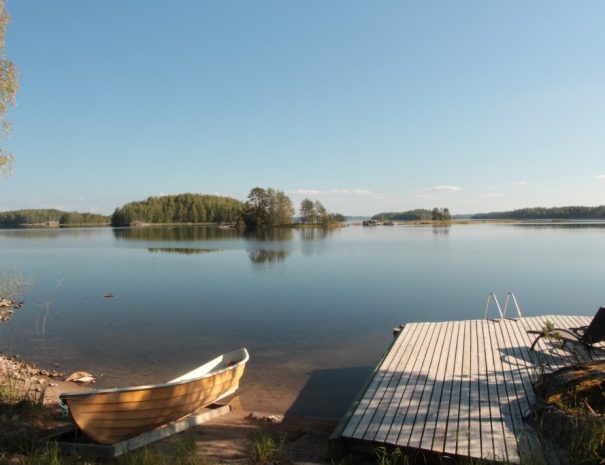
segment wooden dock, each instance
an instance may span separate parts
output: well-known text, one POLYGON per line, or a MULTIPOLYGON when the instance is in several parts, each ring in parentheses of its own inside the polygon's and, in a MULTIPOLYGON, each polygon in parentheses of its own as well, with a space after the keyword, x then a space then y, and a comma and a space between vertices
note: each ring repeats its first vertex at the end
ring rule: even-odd
POLYGON ((521 456, 531 456, 540 445, 534 430, 523 421, 534 401, 532 382, 541 372, 549 372, 578 361, 590 361, 590 353, 579 347, 573 352, 563 349, 552 341, 541 339, 534 352, 528 350, 536 335, 527 335, 527 330, 540 330, 547 320, 562 328, 586 326, 593 317, 547 315, 502 321, 478 320, 406 324, 384 356, 356 401, 338 427, 332 438, 333 443, 352 449, 365 449, 386 446, 417 450, 430 457, 467 457, 519 464, 521 456))

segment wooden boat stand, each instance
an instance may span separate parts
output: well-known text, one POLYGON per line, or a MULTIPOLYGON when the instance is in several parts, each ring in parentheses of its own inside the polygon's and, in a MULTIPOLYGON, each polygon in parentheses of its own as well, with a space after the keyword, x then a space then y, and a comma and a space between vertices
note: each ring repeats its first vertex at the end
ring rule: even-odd
POLYGON ((200 409, 183 419, 175 421, 149 432, 141 434, 133 438, 111 445, 102 445, 91 441, 73 425, 56 430, 42 441, 47 444, 55 444, 62 453, 78 453, 84 457, 108 459, 117 457, 171 436, 182 432, 225 414, 231 411, 231 405, 216 403, 200 409))

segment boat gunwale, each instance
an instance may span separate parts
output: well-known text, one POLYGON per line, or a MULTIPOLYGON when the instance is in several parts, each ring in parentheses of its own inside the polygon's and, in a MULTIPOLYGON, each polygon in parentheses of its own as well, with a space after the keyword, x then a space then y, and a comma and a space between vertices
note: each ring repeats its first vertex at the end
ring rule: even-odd
MULTIPOLYGON (((142 385, 129 387, 106 388, 94 390, 90 390, 79 392, 65 392, 60 394, 60 400, 68 400, 100 394, 109 394, 121 392, 130 392, 134 391, 177 386, 187 384, 224 373, 228 371, 232 371, 242 365, 245 365, 249 360, 249 354, 246 348, 242 348, 222 354, 205 363, 210 363, 215 360, 228 354, 238 352, 244 355, 243 359, 232 365, 216 371, 211 371, 198 377, 175 382, 170 382, 159 384, 142 385)), ((188 374, 200 368, 205 364, 188 371, 188 374)), ((180 376, 185 376, 186 374, 180 376)))

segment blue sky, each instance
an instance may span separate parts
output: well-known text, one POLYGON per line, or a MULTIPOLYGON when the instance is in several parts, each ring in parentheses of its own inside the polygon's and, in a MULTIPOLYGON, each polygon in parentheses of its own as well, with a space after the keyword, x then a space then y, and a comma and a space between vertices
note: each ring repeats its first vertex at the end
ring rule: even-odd
POLYGON ((455 214, 536 206, 599 205, 605 202, 605 1, 501 1, 413 2, 401 1, 201 1, 197 0, 61 1, 8 0, 12 20, 7 35, 7 56, 19 67, 21 88, 16 106, 8 114, 14 130, 1 143, 16 156, 13 175, 0 180, 0 210, 23 208, 56 208, 107 213, 126 202, 156 195, 186 192, 217 193, 244 199, 253 186, 272 187, 287 192, 297 206, 304 197, 322 201, 330 211, 356 215, 416 208, 449 207, 455 214))

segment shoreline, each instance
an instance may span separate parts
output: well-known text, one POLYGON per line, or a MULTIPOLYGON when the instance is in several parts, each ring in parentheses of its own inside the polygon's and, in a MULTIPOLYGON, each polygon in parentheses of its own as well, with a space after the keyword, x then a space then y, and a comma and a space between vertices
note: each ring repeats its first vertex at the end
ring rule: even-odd
MULTIPOLYGON (((504 224, 537 224, 554 225, 577 224, 605 224, 605 219, 575 218, 557 219, 559 218, 543 219, 539 218, 531 219, 481 219, 460 218, 445 221, 439 220, 393 220, 393 226, 441 226, 491 224, 499 225, 504 224)), ((114 229, 138 229, 168 227, 187 227, 198 226, 215 227, 221 229, 241 229, 235 224, 225 224, 220 222, 206 223, 208 222, 196 223, 187 222, 183 223, 143 223, 124 226, 113 226, 107 223, 97 224, 70 224, 60 225, 36 224, 25 224, 10 227, 0 226, 0 230, 35 230, 50 229, 54 230, 69 229, 105 228, 114 229)), ((274 226, 268 229, 278 228, 309 229, 325 229, 340 228, 350 226, 362 226, 361 220, 352 220, 347 222, 326 225, 316 224, 294 223, 274 226)), ((374 226, 384 226, 380 223, 374 226)))
MULTIPOLYGON (((235 396, 226 399, 232 411, 179 434, 167 438, 128 455, 140 453, 154 455, 169 460, 187 443, 194 445, 189 453, 209 464, 228 462, 247 463, 254 454, 255 440, 265 434, 280 440, 282 451, 287 457, 288 463, 302 463, 322 465, 334 463, 329 454, 328 441, 338 423, 338 419, 284 415, 269 411, 245 409, 241 401, 242 392, 238 392, 235 396)), ((31 402, 41 402, 36 415, 32 416, 27 412, 0 414, 0 444, 2 457, 10 459, 10 463, 22 465, 30 464, 40 452, 39 445, 30 451, 19 444, 35 444, 51 432, 72 424, 70 420, 64 417, 58 403, 59 395, 64 392, 79 392, 94 389, 94 385, 82 385, 69 381, 63 381, 64 373, 40 368, 15 356, 0 354, 0 373, 14 381, 24 393, 19 395, 31 397, 31 402), (46 412, 41 412, 40 405, 46 412)), ((100 458, 86 462, 92 464, 106 464, 115 462, 100 458)), ((6 408, 6 399, 2 398, 1 404, 6 408)), ((67 457, 67 463, 71 463, 71 458, 67 457)))

